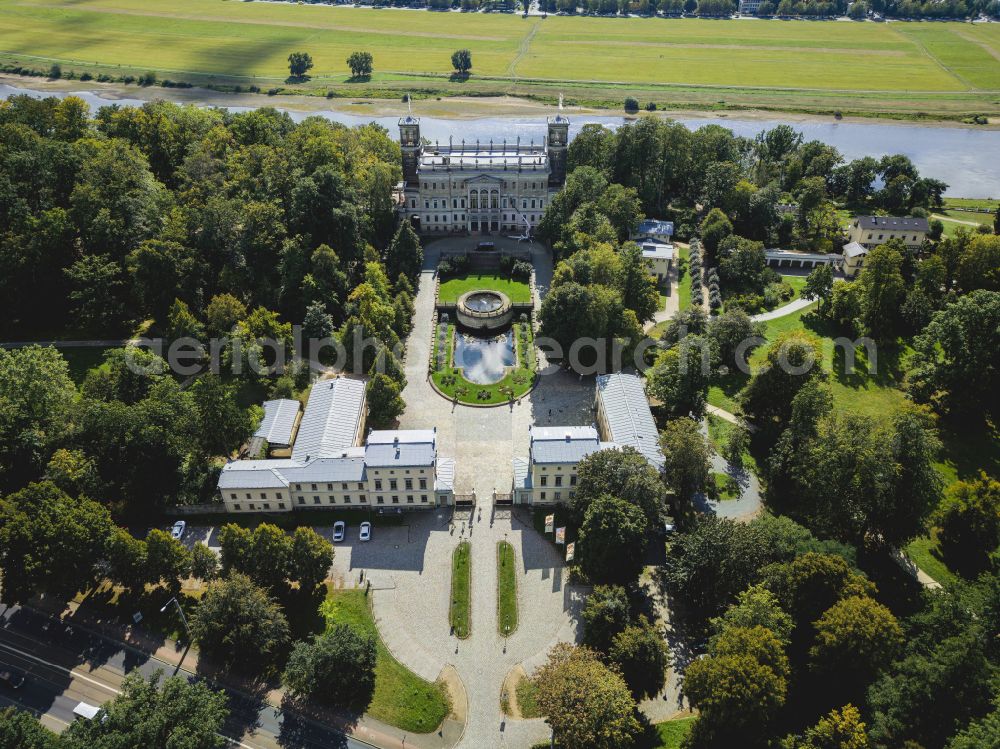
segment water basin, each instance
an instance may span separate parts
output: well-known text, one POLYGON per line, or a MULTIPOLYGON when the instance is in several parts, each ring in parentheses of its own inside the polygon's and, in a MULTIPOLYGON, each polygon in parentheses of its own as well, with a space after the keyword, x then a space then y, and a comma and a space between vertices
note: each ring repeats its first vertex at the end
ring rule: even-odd
POLYGON ((462 369, 465 379, 475 384, 486 385, 496 383, 503 379, 508 368, 514 366, 516 362, 513 333, 508 331, 495 337, 485 338, 456 332, 454 356, 454 365, 462 369))

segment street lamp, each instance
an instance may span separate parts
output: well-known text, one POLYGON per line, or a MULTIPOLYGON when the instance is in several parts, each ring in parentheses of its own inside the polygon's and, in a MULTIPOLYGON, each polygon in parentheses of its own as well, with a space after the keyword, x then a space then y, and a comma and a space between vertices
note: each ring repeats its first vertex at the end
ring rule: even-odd
POLYGON ((175 674, 179 671, 185 657, 193 641, 189 626, 185 614, 176 597, 169 599, 160 610, 160 613, 165 613, 172 603, 175 606, 183 623, 187 638, 187 644, 175 670, 175 674))

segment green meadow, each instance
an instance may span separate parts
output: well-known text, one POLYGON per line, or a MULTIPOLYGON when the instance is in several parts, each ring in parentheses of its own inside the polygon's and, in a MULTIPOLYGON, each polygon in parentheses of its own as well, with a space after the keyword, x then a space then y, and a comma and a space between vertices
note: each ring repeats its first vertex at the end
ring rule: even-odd
POLYGON ((411 90, 418 96, 461 94, 516 94, 548 99, 563 90, 571 101, 620 105, 622 84, 661 107, 727 108, 748 106, 789 111, 828 111, 947 117, 1000 112, 1000 26, 994 24, 809 22, 640 18, 522 17, 511 14, 471 14, 209 0, 0 0, 0 62, 45 70, 56 61, 67 71, 122 75, 153 71, 161 78, 219 86, 249 85, 339 96, 388 96, 411 90), (286 86, 288 53, 307 50, 316 61, 309 83, 286 86), (373 53, 375 73, 370 80, 352 82, 344 60, 355 49, 373 53), (451 79, 450 54, 462 47, 472 50, 473 74, 467 79, 451 79))

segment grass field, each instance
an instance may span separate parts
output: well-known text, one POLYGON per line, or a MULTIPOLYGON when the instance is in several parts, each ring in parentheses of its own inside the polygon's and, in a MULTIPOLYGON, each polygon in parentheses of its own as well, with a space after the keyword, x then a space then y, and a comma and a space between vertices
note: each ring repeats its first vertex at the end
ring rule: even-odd
POLYGON ((498 578, 498 631, 504 635, 509 635, 517 629, 518 623, 516 564, 514 548, 507 541, 502 541, 497 544, 498 578))
POLYGON ((683 740, 691 730, 694 718, 682 718, 656 724, 655 725, 660 741, 660 745, 655 749, 680 749, 683 740))
POLYGON ((449 705, 443 685, 425 681, 399 663, 387 649, 378 635, 365 592, 358 590, 332 591, 321 610, 328 623, 344 622, 362 631, 376 636, 378 647, 374 696, 366 711, 371 717, 407 731, 429 733, 437 728, 449 712, 449 705))
POLYGON ((507 295, 513 303, 527 303, 531 301, 531 291, 528 283, 490 274, 471 274, 446 280, 440 284, 439 293, 439 301, 443 303, 455 303, 464 293, 479 289, 487 289, 499 291, 507 295))
POLYGON ((454 630, 455 635, 461 639, 466 639, 470 635, 471 619, 471 545, 467 540, 458 545, 453 553, 452 566, 451 598, 449 619, 451 626, 454 630))
POLYGON ((634 18, 529 17, 507 14, 466 14, 205 0, 0 0, 0 60, 43 69, 58 61, 65 70, 133 74, 153 70, 162 78, 220 85, 282 86, 287 76, 287 55, 296 49, 310 52, 316 62, 311 83, 296 87, 345 97, 411 91, 416 95, 508 93, 553 99, 563 89, 570 101, 620 104, 625 83, 640 97, 668 107, 727 108, 750 106, 774 110, 945 116, 1000 112, 1000 28, 995 24, 929 23, 860 23, 634 18), (355 49, 373 53, 375 73, 370 81, 351 81, 344 59, 355 49), (467 79, 451 79, 450 52, 463 47, 473 52, 473 75, 467 79))

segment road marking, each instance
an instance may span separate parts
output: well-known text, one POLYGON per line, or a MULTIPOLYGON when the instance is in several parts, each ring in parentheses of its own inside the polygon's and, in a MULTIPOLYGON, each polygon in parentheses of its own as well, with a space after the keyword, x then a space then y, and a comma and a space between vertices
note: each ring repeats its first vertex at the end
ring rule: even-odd
MULTIPOLYGON (((120 691, 82 674, 78 673, 74 670, 48 661, 36 655, 26 652, 0 641, 0 647, 14 653, 27 660, 33 660, 54 669, 65 672, 76 678, 80 679, 110 692, 116 695, 121 695, 120 691)), ((218 735, 234 745, 246 749, 257 749, 238 740, 220 733, 218 735)))

